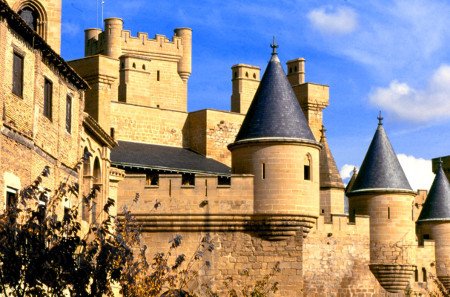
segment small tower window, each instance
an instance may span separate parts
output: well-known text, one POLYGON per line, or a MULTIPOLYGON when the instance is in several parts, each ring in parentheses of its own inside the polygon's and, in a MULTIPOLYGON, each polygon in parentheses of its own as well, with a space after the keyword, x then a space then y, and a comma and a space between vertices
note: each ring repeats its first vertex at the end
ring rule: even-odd
POLYGON ((185 186, 195 186, 195 174, 189 173, 182 173, 182 185, 185 186))
POLYGON ((295 72, 297 72, 297 66, 295 66, 294 69, 295 72))
POLYGON ((136 67, 136 64, 134 63, 133 62, 132 66, 135 70, 136 67))
POLYGON ((21 10, 18 13, 28 26, 34 30, 37 31, 37 29, 38 15, 36 11, 30 7, 26 7, 21 10))
POLYGON ((157 81, 160 81, 160 72, 161 71, 157 70, 157 81))
POLYGON ((265 163, 262 163, 262 179, 264 180, 266 177, 266 168, 265 163))
POLYGON ((142 66, 143 71, 144 70, 146 70, 146 67, 144 63, 142 66))
POLYGON ((390 213, 390 207, 388 207, 388 219, 390 219, 391 218, 390 213))
POLYGON ((245 75, 247 77, 249 77, 248 72, 246 72, 245 75))
POLYGON ((256 74, 254 72, 253 77, 255 80, 256 78, 256 74))
POLYGON ((292 67, 289 68, 289 73, 292 73, 292 67))
POLYGON ((238 76, 237 72, 234 72, 234 78, 237 78, 238 76))
POLYGON ((418 270, 416 267, 414 274, 415 278, 415 282, 418 282, 419 280, 418 270))
POLYGON ((422 280, 425 284, 427 281, 427 272, 425 267, 422 267, 422 280))
POLYGON ((307 155, 304 160, 304 180, 311 180, 311 159, 310 155, 307 155))

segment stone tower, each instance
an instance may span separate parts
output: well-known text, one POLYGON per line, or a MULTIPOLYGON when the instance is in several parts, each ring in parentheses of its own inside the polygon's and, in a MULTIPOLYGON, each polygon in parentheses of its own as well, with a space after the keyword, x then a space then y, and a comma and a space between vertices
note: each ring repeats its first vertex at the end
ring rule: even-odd
POLYGON ((440 163, 433 183, 417 222, 420 229, 427 229, 431 231, 431 237, 435 242, 435 248, 436 270, 437 276, 447 290, 450 290, 450 247, 449 243, 450 233, 450 186, 442 167, 442 163, 440 163))
POLYGON ((61 38, 61 20, 62 0, 7 0, 7 2, 11 8, 21 16, 24 21, 38 33, 52 48, 56 53, 60 54, 61 38))
POLYGON ((249 107, 257 89, 259 85, 260 79, 260 69, 259 67, 243 64, 237 64, 232 67, 232 86, 231 107, 231 111, 234 112, 243 114, 247 113, 249 107))
POLYGON ((315 140, 302 111, 283 70, 273 45, 274 51, 266 69, 260 84, 234 143, 228 146, 232 154, 232 172, 238 174, 254 174, 254 211, 256 215, 294 215, 302 218, 304 223, 303 230, 305 235, 319 214, 320 187, 319 182, 319 160, 320 144, 315 140))
POLYGON ((324 126, 322 126, 322 135, 320 141, 322 148, 320 152, 320 205, 321 213, 325 218, 325 222, 331 222, 331 214, 340 214, 344 213, 344 186, 340 175, 333 156, 329 147, 326 136, 326 130, 324 126))
POLYGON ((382 119, 380 115, 378 127, 373 138, 355 181, 347 195, 349 199, 349 216, 354 219, 355 215, 369 215, 370 219, 370 269, 384 289, 393 293, 405 290, 415 270, 415 249, 416 243, 414 221, 412 217, 412 207, 415 195, 409 184, 383 127, 382 119))

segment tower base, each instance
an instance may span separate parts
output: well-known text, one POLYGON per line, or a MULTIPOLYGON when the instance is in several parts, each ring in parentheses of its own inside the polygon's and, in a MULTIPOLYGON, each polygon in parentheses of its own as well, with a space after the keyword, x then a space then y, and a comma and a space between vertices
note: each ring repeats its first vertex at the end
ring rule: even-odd
POLYGON ((411 278, 413 275, 416 267, 415 265, 401 264, 370 264, 369 266, 371 271, 374 275, 382 287, 387 291, 391 293, 398 293, 404 291, 407 287, 411 278))

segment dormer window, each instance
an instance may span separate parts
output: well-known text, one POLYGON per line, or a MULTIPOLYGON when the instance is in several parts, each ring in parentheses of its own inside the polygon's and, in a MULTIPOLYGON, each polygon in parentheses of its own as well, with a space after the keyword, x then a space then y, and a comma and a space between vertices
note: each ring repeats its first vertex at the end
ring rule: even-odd
POLYGON ((24 20, 27 25, 34 30, 37 31, 38 18, 38 14, 33 8, 26 6, 28 7, 25 7, 21 10, 19 12, 20 17, 24 20))

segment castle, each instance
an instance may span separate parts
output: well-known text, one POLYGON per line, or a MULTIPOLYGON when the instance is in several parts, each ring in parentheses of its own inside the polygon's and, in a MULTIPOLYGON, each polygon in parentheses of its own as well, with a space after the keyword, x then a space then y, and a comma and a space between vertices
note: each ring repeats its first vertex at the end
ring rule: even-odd
POLYGON ((435 180, 429 193, 412 190, 399 163, 385 131, 380 114, 374 137, 359 172, 355 173, 345 189, 330 150, 322 120, 322 112, 329 104, 329 86, 305 82, 305 59, 299 58, 288 61, 285 74, 274 43, 269 61, 262 77, 258 66, 239 64, 232 66, 231 112, 211 109, 187 112, 188 83, 191 72, 192 50, 192 29, 177 28, 172 39, 160 35, 150 38, 145 32, 133 37, 119 18, 106 18, 103 29, 85 29, 85 57, 67 63, 59 56, 61 35, 61 0, 0 0, 0 56, 3 66, 0 70, 1 93, 0 176, 4 209, 15 202, 17 191, 32 181, 44 166, 50 166, 53 173, 46 186, 54 188, 67 177, 80 183, 85 194, 94 185, 101 189, 93 208, 80 209, 84 224, 95 222, 107 197, 115 198, 118 209, 132 205, 137 194, 141 198, 131 209, 142 226, 143 239, 149 248, 149 254, 166 249, 168 241, 177 233, 183 236, 185 253, 194 252, 202 235, 209 234, 216 247, 192 288, 198 292, 201 283, 208 283, 220 292, 225 277, 242 278, 241 271, 247 268, 252 278, 258 279, 280 261, 281 273, 275 277, 280 284, 279 296, 448 296, 450 289, 450 188, 444 169, 450 167, 434 159, 435 180), (344 213, 344 194, 349 197, 349 214, 344 213), (76 165, 86 152, 90 153, 81 166, 76 165))

